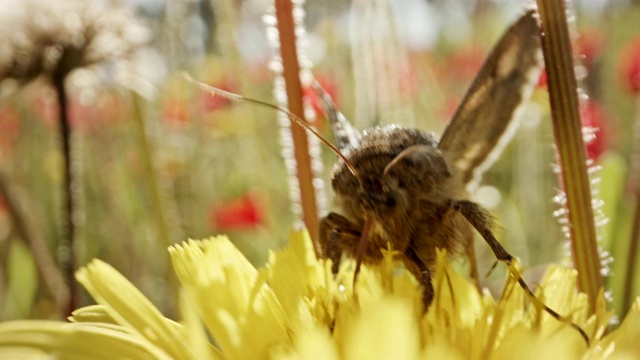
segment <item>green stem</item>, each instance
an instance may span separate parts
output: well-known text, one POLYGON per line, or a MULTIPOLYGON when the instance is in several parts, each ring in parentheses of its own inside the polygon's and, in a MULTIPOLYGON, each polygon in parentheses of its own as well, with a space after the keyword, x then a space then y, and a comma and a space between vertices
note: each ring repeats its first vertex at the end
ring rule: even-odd
POLYGON ((627 252, 626 270, 624 273, 624 292, 622 302, 622 310, 624 314, 629 310, 634 299, 634 293, 633 293, 638 263, 638 252, 640 248, 640 155, 640 95, 636 101, 636 117, 634 125, 634 140, 633 151, 631 159, 631 183, 635 205, 634 213, 632 219, 632 227, 629 245, 627 252))
POLYGON ((631 237, 627 255, 627 268, 624 274, 624 292, 622 302, 622 310, 624 314, 629 310, 634 299, 634 287, 637 265, 638 254, 640 238, 640 192, 635 193, 635 208, 632 220, 632 226, 631 237))
MULTIPOLYGON (((158 174, 154 164, 152 147, 147 136, 147 132, 142 109, 142 102, 139 95, 132 92, 135 125, 145 174, 151 197, 152 206, 156 215, 158 237, 160 246, 165 250, 174 243, 170 238, 170 230, 166 208, 163 195, 160 187, 158 174)), ((173 271, 171 260, 168 255, 165 258, 165 270, 171 293, 177 295, 178 284, 177 279, 173 271)), ((174 295, 167 298, 174 298, 174 295)))
POLYGON ((34 218, 32 208, 33 203, 26 192, 14 183, 12 183, 7 175, 1 168, 0 170, 0 198, 4 198, 8 211, 12 218, 13 225, 18 236, 24 240, 30 249, 38 270, 45 286, 53 297, 58 310, 59 309, 61 317, 68 316, 69 298, 69 289, 61 270, 57 267, 56 262, 47 245, 45 238, 40 231, 42 227, 38 226, 34 218))
POLYGON ((569 228, 573 263, 578 272, 578 289, 588 295, 591 311, 595 309, 598 294, 603 286, 600 258, 598 251, 589 177, 587 172, 585 148, 580 117, 577 88, 566 13, 566 5, 564 0, 537 0, 542 27, 541 31, 542 45, 547 76, 555 141, 560 161, 561 177, 566 195, 566 205, 568 212, 569 228))

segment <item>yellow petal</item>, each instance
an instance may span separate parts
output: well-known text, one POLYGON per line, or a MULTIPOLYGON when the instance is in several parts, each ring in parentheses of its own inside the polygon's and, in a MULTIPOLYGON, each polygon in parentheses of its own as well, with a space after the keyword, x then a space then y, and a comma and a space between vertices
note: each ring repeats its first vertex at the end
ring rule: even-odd
POLYGON ((335 342, 334 342, 328 329, 324 327, 315 327, 311 329, 306 329, 302 331, 296 336, 295 347, 297 353, 301 359, 319 359, 326 360, 339 359, 338 351, 335 342))
POLYGON ((581 358, 586 348, 584 344, 577 341, 566 341, 576 335, 567 328, 555 334, 546 335, 538 331, 533 331, 522 324, 512 328, 507 332, 497 348, 492 354, 491 359, 502 360, 516 359, 520 360, 537 359, 564 359, 568 360, 581 358))
POLYGON ((205 329, 195 306, 188 299, 185 293, 181 291, 180 296, 179 306, 181 318, 181 323, 188 345, 192 350, 196 359, 211 359, 218 360, 224 359, 223 354, 209 342, 205 329))
POLYGON ((623 321, 618 328, 614 330, 603 339, 596 344, 596 346, 592 346, 585 359, 640 359, 640 296, 633 304, 623 321))
POLYGON ((119 324, 129 328, 159 347, 175 358, 194 358, 192 353, 180 331, 165 318, 139 290, 118 272, 109 265, 99 260, 93 260, 90 264, 78 271, 76 277, 92 296, 98 304, 103 305, 106 312, 119 324))
POLYGON ((257 279, 257 271, 226 237, 222 236, 200 241, 190 240, 181 244, 170 247, 169 252, 177 275, 183 285, 204 289, 209 287, 228 286, 220 291, 224 291, 225 296, 217 296, 212 300, 219 308, 224 309, 233 317, 238 317, 244 312, 248 306, 252 289, 257 279))
MULTIPOLYGON (((565 318, 584 328, 588 316, 589 308, 588 301, 586 294, 577 292, 577 270, 555 265, 550 265, 541 281, 541 285, 536 292, 536 297, 547 306, 565 318)), ((530 305, 529 313, 532 324, 532 331, 539 331, 541 338, 551 337, 562 340, 564 347, 568 349, 579 349, 583 353, 586 349, 586 344, 579 332, 566 323, 554 318, 546 312, 536 308, 530 305)))
POLYGON ((411 300, 392 297, 385 297, 358 315, 344 326, 344 338, 341 342, 343 359, 413 359, 418 357, 420 344, 417 320, 414 314, 413 304, 411 300))
MULTIPOLYGON (((433 302, 421 322, 422 335, 425 348, 438 348, 440 352, 446 350, 448 344, 463 354, 468 354, 477 349, 481 348, 484 337, 484 332, 474 332, 474 326, 482 323, 480 319, 482 315, 487 315, 483 311, 485 303, 481 295, 470 281, 453 270, 449 259, 445 251, 437 251, 436 265, 433 280, 435 295, 433 302)), ((486 331, 486 326, 479 329, 486 331)))
POLYGON ((425 359, 436 359, 459 360, 472 359, 471 352, 467 352, 453 345, 442 336, 436 335, 424 347, 420 358, 425 359))
MULTIPOLYGON (((551 265, 547 270, 541 281, 541 286, 536 293, 536 296, 548 306, 564 316, 569 317, 575 322, 580 324, 586 321, 588 314, 588 300, 585 294, 576 292, 577 270, 571 269, 555 265, 551 265)), ((546 313, 542 321, 557 325, 558 321, 554 319, 546 313)))
POLYGON ((332 315, 331 302, 330 297, 336 286, 333 276, 322 261, 318 261, 314 252, 309 235, 306 231, 298 231, 291 234, 289 243, 285 248, 270 253, 269 262, 263 271, 273 292, 287 317, 287 321, 294 331, 313 328, 316 321, 325 322, 328 326, 328 320, 332 315))
POLYGON ((83 307, 73 311, 71 316, 67 319, 71 322, 79 323, 82 322, 103 323, 110 324, 118 324, 109 314, 105 306, 99 305, 92 305, 83 307))
POLYGON ((167 353, 142 337, 128 334, 123 330, 119 330, 90 326, 49 321, 26 320, 28 321, 16 321, 0 324, 0 358, 5 359, 38 358, 45 354, 48 359, 54 358, 65 359, 106 359, 172 359, 167 353))
POLYGON ((259 273, 229 241, 225 236, 201 241, 190 241, 171 247, 169 251, 178 277, 185 288, 188 298, 197 308, 204 322, 225 356, 232 358, 264 358, 268 353, 270 348, 282 342, 290 342, 284 313, 280 304, 267 283, 267 278, 259 273))
MULTIPOLYGON (((180 301, 181 324, 166 318, 137 290, 116 271, 100 261, 94 261, 76 275, 100 304, 79 309, 70 318, 72 324, 35 322, 0 325, 0 358, 40 357, 54 355, 72 359, 105 357, 94 352, 106 352, 109 358, 245 359, 249 358, 296 359, 369 359, 384 358, 511 359, 564 358, 568 359, 633 358, 640 356, 637 344, 640 337, 640 299, 636 302, 621 326, 599 341, 611 315, 601 296, 595 314, 588 314, 586 298, 575 291, 576 273, 572 270, 553 266, 548 269, 537 292, 542 302, 581 325, 595 337, 589 350, 578 332, 537 309, 526 296, 512 275, 507 281, 502 296, 496 301, 486 293, 480 294, 469 280, 453 270, 445 252, 438 252, 433 278, 435 298, 425 317, 421 313, 422 288, 406 269, 398 267, 392 251, 385 251, 382 263, 377 266, 363 266, 354 293, 352 287, 354 260, 343 261, 338 277, 331 275, 330 262, 316 259, 308 235, 304 232, 293 233, 288 247, 271 253, 268 266, 258 272, 225 237, 186 242, 169 249, 177 275, 186 290, 180 301), (220 351, 209 342, 211 336, 220 351)), ((519 272, 519 265, 514 261, 509 271, 519 272)))
POLYGON ((433 283, 436 294, 432 308, 430 308, 428 316, 433 317, 437 317, 439 312, 444 312, 448 313, 459 327, 467 327, 475 323, 483 308, 483 303, 481 300, 481 295, 473 284, 469 280, 452 269, 450 261, 445 251, 437 251, 436 270, 433 283))

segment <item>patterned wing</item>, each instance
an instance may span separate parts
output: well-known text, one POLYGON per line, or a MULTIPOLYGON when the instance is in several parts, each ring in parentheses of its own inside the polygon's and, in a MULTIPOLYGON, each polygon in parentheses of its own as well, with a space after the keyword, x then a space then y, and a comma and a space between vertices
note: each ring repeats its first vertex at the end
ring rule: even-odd
POLYGON ((538 79, 542 66, 542 56, 536 12, 530 9, 514 24, 506 32, 495 47, 484 64, 440 140, 439 147, 450 165, 457 168, 468 191, 477 185, 483 172, 492 164, 511 138, 517 126, 517 111, 521 103, 529 97, 538 79))

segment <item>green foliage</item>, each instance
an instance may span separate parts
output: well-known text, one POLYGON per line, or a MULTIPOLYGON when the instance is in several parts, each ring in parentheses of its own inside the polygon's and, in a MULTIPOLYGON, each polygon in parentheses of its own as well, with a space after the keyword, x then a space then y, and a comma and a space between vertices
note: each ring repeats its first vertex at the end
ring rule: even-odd
POLYGON ((36 265, 29 249, 23 244, 14 240, 11 244, 7 258, 7 275, 5 287, 6 292, 3 301, 4 308, 2 312, 4 318, 27 318, 31 316, 32 311, 32 307, 36 299, 36 295, 38 290, 38 275, 36 265))

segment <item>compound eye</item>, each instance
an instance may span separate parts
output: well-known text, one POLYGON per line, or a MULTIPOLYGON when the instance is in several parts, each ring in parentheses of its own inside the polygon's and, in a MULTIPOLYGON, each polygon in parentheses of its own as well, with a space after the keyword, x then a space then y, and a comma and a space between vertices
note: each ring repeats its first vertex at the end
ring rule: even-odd
POLYGON ((396 206, 397 202, 397 201, 394 196, 389 196, 386 200, 386 206, 388 207, 392 207, 396 206))

